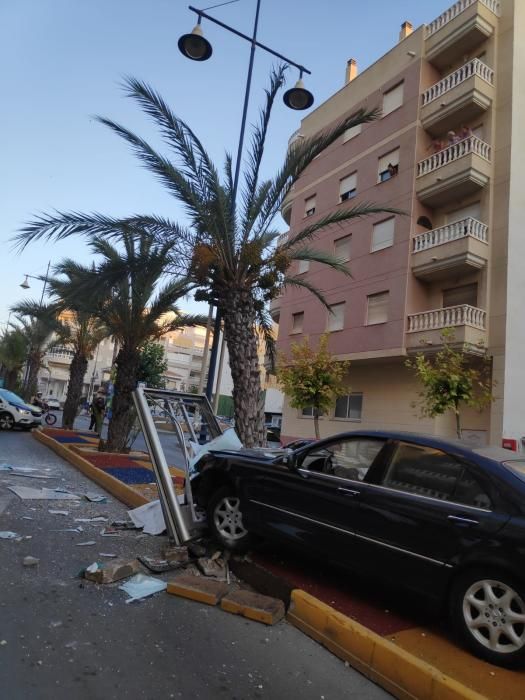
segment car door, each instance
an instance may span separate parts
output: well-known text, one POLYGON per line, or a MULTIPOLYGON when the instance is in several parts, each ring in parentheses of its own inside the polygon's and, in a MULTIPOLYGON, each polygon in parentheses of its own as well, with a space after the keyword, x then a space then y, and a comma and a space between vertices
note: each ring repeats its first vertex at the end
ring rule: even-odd
POLYGON ((495 505, 496 495, 492 492, 490 483, 475 466, 441 450, 423 445, 401 441, 394 445, 379 484, 364 484, 359 497, 360 511, 354 534, 366 548, 366 563, 369 570, 413 588, 437 595, 441 593, 454 565, 498 531, 508 519, 507 515, 498 511, 495 505))
POLYGON ((353 544, 352 532, 357 504, 355 500, 362 482, 373 465, 378 462, 386 440, 382 439, 356 436, 348 437, 343 436, 312 445, 299 453, 297 463, 284 471, 268 470, 259 476, 252 502, 258 509, 261 525, 266 534, 278 536, 306 549, 319 551, 329 558, 340 560, 353 544))

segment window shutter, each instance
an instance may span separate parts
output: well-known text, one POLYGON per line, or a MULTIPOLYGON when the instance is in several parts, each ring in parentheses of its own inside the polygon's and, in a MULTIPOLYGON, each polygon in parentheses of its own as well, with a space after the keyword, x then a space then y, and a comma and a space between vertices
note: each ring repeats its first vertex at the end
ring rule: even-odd
POLYGON ((314 214, 316 209, 316 195, 313 195, 305 200, 305 216, 310 216, 314 214))
POLYGON ((310 261, 306 260, 299 260, 298 263, 298 274, 300 274, 304 273, 308 271, 310 266, 310 261))
POLYGON ((383 98, 383 116, 385 116, 399 107, 403 104, 404 83, 402 82, 388 91, 384 93, 383 98))
POLYGON ((334 241, 334 253, 337 258, 341 260, 346 261, 350 260, 351 246, 351 236, 349 235, 338 239, 334 241))
POLYGON ((477 307, 477 283, 473 284, 465 285, 448 289, 443 291, 443 307, 449 307, 468 304, 467 305, 477 307))
POLYGON ((343 134, 343 143, 344 143, 350 140, 362 132, 362 124, 358 124, 346 130, 343 134))
POLYGON ((331 332, 331 331, 335 331, 342 330, 344 326, 344 321, 345 303, 344 302, 329 306, 330 310, 328 313, 328 319, 327 330, 331 332))
POLYGON ((340 201, 344 201, 352 196, 355 196, 355 191, 357 187, 357 173, 354 173, 340 180, 340 185, 339 189, 340 201))
POLYGON ((399 148, 398 148, 390 152, 379 158, 379 164, 378 168, 379 174, 387 170, 389 164, 394 166, 399 165, 399 148))
POLYGON ((303 328, 304 312, 300 312, 292 314, 292 333, 298 333, 302 332, 303 328))
POLYGON ((370 295, 368 297, 367 320, 367 325, 372 325, 386 322, 388 319, 388 312, 389 292, 381 292, 381 293, 370 295))
POLYGON ((395 216, 378 223, 373 226, 372 241, 372 246, 371 248, 372 252, 377 251, 392 246, 394 241, 395 221, 395 216))
POLYGON ((448 213, 446 217, 447 223, 451 223, 455 222, 471 217, 475 219, 480 220, 481 214, 481 206, 480 202, 475 202, 475 203, 448 213))

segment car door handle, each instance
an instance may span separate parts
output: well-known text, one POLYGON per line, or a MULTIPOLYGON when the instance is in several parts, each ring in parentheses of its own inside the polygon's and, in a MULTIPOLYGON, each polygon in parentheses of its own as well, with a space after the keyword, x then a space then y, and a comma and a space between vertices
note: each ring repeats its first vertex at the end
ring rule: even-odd
POLYGON ((338 487, 336 490, 344 495, 354 497, 360 495, 360 492, 356 490, 348 489, 342 487, 338 487))
POLYGON ((479 524, 479 521, 472 519, 464 517, 452 515, 448 515, 447 518, 450 521, 459 526, 465 527, 469 527, 474 526, 479 524))

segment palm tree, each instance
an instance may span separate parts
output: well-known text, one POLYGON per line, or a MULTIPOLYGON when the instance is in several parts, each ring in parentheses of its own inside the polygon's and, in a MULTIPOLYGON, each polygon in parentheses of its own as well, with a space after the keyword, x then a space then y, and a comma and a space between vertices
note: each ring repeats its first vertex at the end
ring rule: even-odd
POLYGON ((12 306, 10 310, 15 314, 19 324, 19 328, 25 339, 28 350, 26 360, 26 372, 21 393, 25 399, 29 400, 37 392, 38 373, 42 365, 43 358, 49 346, 53 334, 60 334, 62 327, 58 317, 58 311, 56 305, 51 303, 45 304, 40 303, 35 300, 26 300, 12 306))
POLYGON ((26 361, 28 352, 27 340, 22 331, 18 327, 14 326, 4 330, 0 341, 0 364, 3 370, 5 388, 16 392, 19 388, 19 379, 21 371, 26 361))
POLYGON ((351 275, 345 263, 314 245, 319 231, 374 213, 398 211, 363 203, 350 207, 346 205, 319 218, 296 233, 281 245, 277 245, 278 232, 275 220, 292 188, 313 160, 350 128, 377 118, 378 110, 361 109, 323 132, 297 141, 289 148, 282 166, 273 179, 261 180, 261 167, 272 109, 277 93, 284 83, 285 68, 273 71, 258 125, 254 129, 251 147, 244 170, 241 195, 237 202, 231 155, 226 155, 223 178, 199 139, 187 124, 175 115, 161 97, 149 86, 133 78, 126 79, 127 92, 156 124, 172 155, 171 159, 155 150, 148 142, 119 124, 104 118, 98 119, 127 141, 142 162, 184 206, 189 220, 189 227, 183 227, 167 218, 149 215, 120 219, 99 214, 57 213, 41 216, 24 227, 17 238, 21 246, 40 238, 60 239, 74 234, 113 236, 127 226, 138 226, 152 234, 160 242, 170 242, 174 269, 182 270, 198 287, 196 297, 216 304, 224 320, 224 329, 231 365, 236 429, 246 447, 261 443, 264 434, 257 346, 258 329, 262 329, 273 358, 271 323, 265 307, 287 284, 305 288, 326 305, 323 293, 307 280, 291 273, 291 263, 298 259, 319 262, 344 275, 351 275))
POLYGON ((186 280, 172 278, 161 285, 171 246, 169 242, 157 243, 149 233, 127 227, 121 229, 118 239, 111 241, 95 235, 89 239, 89 247, 97 257, 97 261, 92 267, 80 265, 71 260, 62 261, 56 271, 67 276, 67 282, 61 285, 54 281, 54 289, 65 307, 75 308, 77 313, 85 313, 96 319, 117 342, 119 349, 115 360, 116 368, 115 388, 106 449, 116 452, 124 450, 133 419, 132 392, 136 386, 142 346, 148 339, 157 339, 166 333, 181 327, 205 324, 207 320, 201 316, 181 315, 175 303, 190 291, 192 285, 186 280))

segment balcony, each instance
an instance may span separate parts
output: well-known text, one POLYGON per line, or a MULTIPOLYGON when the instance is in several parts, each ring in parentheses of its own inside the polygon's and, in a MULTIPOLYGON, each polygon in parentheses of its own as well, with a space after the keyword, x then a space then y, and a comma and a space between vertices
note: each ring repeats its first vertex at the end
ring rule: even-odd
POLYGON ((417 166, 416 192, 420 200, 431 207, 441 206, 469 195, 488 185, 491 173, 491 146, 473 135, 419 162, 417 166))
POLYGON ((283 297, 283 293, 279 295, 270 301, 269 312, 272 319, 275 323, 279 323, 280 317, 280 313, 281 305, 283 297))
POLYGON ((488 226, 471 217, 417 235, 413 239, 412 262, 412 271, 415 276, 426 281, 434 281, 448 277, 451 273, 457 276, 465 275, 482 268, 486 265, 488 253, 488 226))
POLYGON ((494 96, 494 70, 477 58, 470 61, 429 88, 422 95, 421 121, 424 128, 433 136, 437 136, 457 127, 459 123, 467 123, 491 107, 494 96))
POLYGON ((473 354, 482 354, 487 337, 486 330, 486 311, 469 305, 461 305, 427 311, 409 315, 408 322, 406 346, 409 353, 424 352, 436 352, 442 347, 441 332, 446 328, 452 328, 454 332, 454 344, 463 348, 473 354))
POLYGON ((425 34, 425 44, 426 58, 439 69, 443 69, 459 60, 493 35, 496 23, 500 13, 500 2, 496 0, 459 0, 428 25, 425 34))

